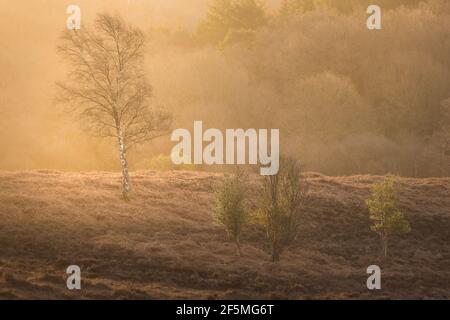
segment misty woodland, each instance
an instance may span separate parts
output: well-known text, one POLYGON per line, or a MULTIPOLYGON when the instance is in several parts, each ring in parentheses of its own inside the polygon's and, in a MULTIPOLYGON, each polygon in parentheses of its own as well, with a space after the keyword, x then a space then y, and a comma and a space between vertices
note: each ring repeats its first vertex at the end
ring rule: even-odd
POLYGON ((75 6, 57 0, 35 1, 25 4, 1 4, 0 113, 0 299, 450 299, 450 1, 444 0, 107 0, 82 0, 75 6))

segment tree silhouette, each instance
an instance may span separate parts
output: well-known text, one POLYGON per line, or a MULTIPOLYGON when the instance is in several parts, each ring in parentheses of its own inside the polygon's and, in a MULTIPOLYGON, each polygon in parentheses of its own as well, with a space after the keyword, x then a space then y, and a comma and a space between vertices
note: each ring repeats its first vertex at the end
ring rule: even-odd
POLYGON ((144 74, 143 59, 145 37, 140 29, 126 23, 119 15, 98 14, 92 29, 84 26, 79 30, 64 30, 58 49, 58 53, 69 62, 71 68, 66 81, 57 83, 60 89, 59 100, 69 104, 74 110, 78 111, 84 122, 86 129, 90 132, 103 137, 114 137, 118 142, 120 161, 122 169, 122 192, 124 199, 128 200, 130 190, 127 151, 137 144, 151 140, 167 133, 171 122, 171 115, 162 109, 152 107, 150 103, 151 93, 151 88, 144 74))

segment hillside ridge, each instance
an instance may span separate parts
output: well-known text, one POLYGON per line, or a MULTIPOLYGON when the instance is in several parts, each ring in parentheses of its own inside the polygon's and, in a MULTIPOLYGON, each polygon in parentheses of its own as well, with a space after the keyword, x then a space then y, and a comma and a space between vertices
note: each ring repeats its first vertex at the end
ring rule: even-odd
MULTIPOLYGON (((386 177, 365 175, 342 177, 330 177, 315 173, 308 173, 309 195, 298 238, 275 265, 270 262, 264 231, 255 225, 246 231, 242 240, 244 257, 237 259, 233 246, 222 229, 214 224, 211 215, 214 186, 223 179, 223 174, 191 171, 139 171, 131 174, 132 198, 129 203, 120 199, 120 173, 100 172, 62 172, 50 170, 32 171, 0 172, 0 299, 34 298, 71 299, 129 298, 146 299, 175 298, 276 298, 298 299, 317 298, 393 298, 450 298, 450 230, 450 178, 431 178, 423 179, 399 178, 401 207, 412 226, 412 233, 393 239, 391 246, 391 258, 385 263, 380 257, 380 244, 377 235, 370 231, 368 213, 363 201, 370 195, 370 186, 386 177), (382 291, 369 291, 366 287, 366 268, 374 263, 382 267, 382 291), (74 263, 82 269, 82 291, 66 290, 66 268, 74 263)), ((257 203, 257 176, 252 178, 252 200, 257 203)))

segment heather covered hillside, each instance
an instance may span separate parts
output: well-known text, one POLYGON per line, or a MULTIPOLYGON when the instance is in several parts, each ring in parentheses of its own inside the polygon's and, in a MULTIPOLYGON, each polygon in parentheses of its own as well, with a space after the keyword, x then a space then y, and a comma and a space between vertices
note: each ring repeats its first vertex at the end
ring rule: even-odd
MULTIPOLYGON (((253 225, 245 232, 242 241, 243 257, 237 259, 233 244, 227 240, 226 233, 212 222, 211 211, 214 200, 213 187, 224 178, 222 174, 176 171, 169 172, 143 171, 131 174, 133 190, 131 201, 125 203, 120 196, 120 174, 101 172, 79 173, 64 173, 55 171, 0 172, 0 299, 33 298, 130 298, 149 299, 172 298, 286 298, 295 299, 318 298, 450 298, 450 179, 399 179, 401 208, 411 225, 412 233, 392 239, 389 261, 385 262, 381 259, 379 238, 369 230, 369 216, 364 201, 369 195, 372 184, 384 180, 382 176, 329 177, 312 173, 308 174, 309 194, 298 238, 277 263, 271 263, 263 230, 253 225), (374 263, 382 267, 382 290, 370 291, 366 288, 366 268, 374 263), (73 264, 81 266, 82 291, 66 290, 66 268, 73 264)), ((253 202, 257 204, 258 190, 255 175, 252 185, 253 202)))

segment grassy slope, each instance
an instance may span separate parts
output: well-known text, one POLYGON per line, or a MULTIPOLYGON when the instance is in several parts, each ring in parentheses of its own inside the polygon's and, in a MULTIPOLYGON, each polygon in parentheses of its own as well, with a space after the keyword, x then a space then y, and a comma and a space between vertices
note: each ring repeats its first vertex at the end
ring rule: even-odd
POLYGON ((383 177, 361 176, 333 178, 309 173, 310 197, 298 240, 282 257, 279 264, 270 263, 263 231, 253 226, 243 238, 244 258, 235 258, 233 245, 227 241, 225 233, 213 224, 210 213, 213 200, 212 188, 222 178, 219 174, 189 172, 140 172, 132 175, 134 193, 132 202, 124 203, 119 196, 120 175, 111 173, 62 173, 50 171, 0 173, 0 298, 307 298, 450 298, 450 179, 402 179, 401 205, 412 226, 412 233, 391 242, 391 260, 387 263, 381 262, 378 238, 370 232, 368 215, 364 205, 371 184, 381 181, 383 177), (66 266, 76 264, 82 268, 83 290, 74 293, 65 288, 66 266), (374 292, 366 289, 366 267, 375 263, 382 267, 382 291, 374 292))

